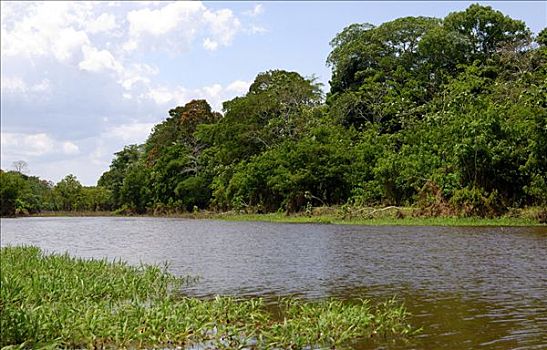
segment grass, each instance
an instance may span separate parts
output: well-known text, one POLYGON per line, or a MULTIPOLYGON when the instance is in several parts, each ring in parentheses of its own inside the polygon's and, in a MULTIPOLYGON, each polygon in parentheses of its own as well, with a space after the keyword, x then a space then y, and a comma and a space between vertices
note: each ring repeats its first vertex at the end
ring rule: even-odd
POLYGON ((231 221, 258 221, 288 223, 313 223, 336 224, 370 225, 387 226, 545 226, 545 224, 540 224, 537 219, 526 217, 500 217, 492 218, 470 217, 419 217, 407 216, 400 218, 392 216, 364 217, 356 217, 346 218, 333 214, 309 215, 302 214, 286 215, 282 213, 258 214, 247 214, 229 213, 215 216, 213 218, 231 221))
POLYGON ((120 261, 86 260, 66 255, 46 254, 34 246, 1 247, 0 347, 13 348, 169 348, 174 347, 187 348, 193 345, 200 344, 212 349, 294 349, 326 347, 333 349, 343 348, 360 339, 378 335, 396 337, 406 336, 414 332, 407 322, 408 313, 401 304, 393 300, 374 305, 368 299, 349 303, 333 299, 311 302, 288 298, 279 301, 280 318, 269 311, 262 298, 242 299, 231 297, 218 297, 208 300, 186 297, 180 291, 187 279, 178 278, 166 272, 166 267, 147 266, 134 267, 120 261))
MULTIPOLYGON (((521 209, 514 209, 502 216, 490 218, 480 217, 440 216, 429 216, 415 215, 417 209, 408 207, 360 208, 328 207, 313 208, 310 212, 303 212, 287 215, 282 212, 263 214, 252 214, 241 211, 213 212, 204 210, 190 213, 178 212, 155 215, 131 215, 135 216, 170 217, 178 218, 211 219, 234 221, 257 221, 287 223, 311 223, 398 226, 546 226, 545 219, 547 208, 533 207, 521 209)), ((69 212, 64 211, 60 212, 43 212, 31 215, 40 217, 57 216, 125 216, 110 212, 69 212)))
POLYGON ((86 211, 43 211, 34 214, 30 214, 29 216, 44 217, 95 217, 112 216, 116 215, 111 211, 92 211, 88 210, 86 211))

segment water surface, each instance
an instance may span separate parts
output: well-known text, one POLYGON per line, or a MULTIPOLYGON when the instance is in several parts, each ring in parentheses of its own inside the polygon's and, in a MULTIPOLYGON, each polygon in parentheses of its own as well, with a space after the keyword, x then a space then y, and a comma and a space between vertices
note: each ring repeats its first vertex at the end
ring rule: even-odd
POLYGON ((515 228, 469 227, 380 227, 343 225, 291 224, 157 218, 94 218, 30 218, 1 220, 1 245, 32 244, 49 251, 68 252, 76 256, 127 260, 132 264, 169 262, 171 272, 180 275, 199 275, 200 282, 186 290, 187 294, 203 297, 215 295, 261 296, 274 301, 278 296, 293 295, 313 299, 332 296, 345 298, 370 297, 385 299, 395 295, 404 301, 412 314, 411 323, 424 328, 423 333, 407 343, 382 344, 367 342, 355 346, 360 349, 383 347, 398 349, 478 348, 491 349, 547 349, 547 227, 515 228))

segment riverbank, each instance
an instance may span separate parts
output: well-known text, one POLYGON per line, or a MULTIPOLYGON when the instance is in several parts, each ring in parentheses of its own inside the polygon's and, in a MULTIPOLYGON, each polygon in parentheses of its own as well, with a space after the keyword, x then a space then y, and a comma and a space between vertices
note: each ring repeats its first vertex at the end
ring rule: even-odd
POLYGON ((108 211, 65 211, 43 212, 31 215, 31 217, 74 217, 131 216, 170 217, 177 218, 200 219, 235 221, 253 221, 287 223, 306 223, 339 224, 391 226, 547 226, 545 222, 547 209, 539 207, 535 207, 513 210, 502 216, 490 218, 479 217, 431 216, 417 215, 417 209, 408 207, 361 208, 347 209, 333 207, 320 207, 307 212, 295 213, 288 215, 282 212, 261 214, 249 213, 242 211, 215 212, 203 210, 190 213, 183 213, 179 212, 167 213, 132 214, 126 213, 122 214, 108 211))
POLYGON ((308 302, 290 298, 280 299, 274 314, 261 298, 240 299, 233 297, 218 297, 207 300, 183 296, 184 283, 192 283, 190 279, 177 278, 158 266, 147 266, 134 267, 120 261, 86 260, 58 254, 46 255, 37 247, 1 247, 1 280, 0 347, 13 348, 169 348, 173 347, 188 348, 194 345, 205 344, 214 348, 240 348, 253 343, 255 348, 298 348, 313 347, 338 348, 358 339, 382 337, 393 339, 407 336, 414 332, 407 322, 408 314, 401 304, 393 300, 375 304, 368 300, 358 300, 348 303, 333 299, 315 302, 308 302))
POLYGON ((230 221, 256 221, 286 223, 310 223, 333 224, 363 225, 378 226, 501 226, 505 227, 518 226, 547 226, 531 218, 500 217, 496 218, 464 217, 405 217, 401 218, 385 216, 386 217, 362 218, 359 217, 346 219, 331 215, 325 215, 313 216, 299 215, 287 216, 283 214, 273 213, 275 214, 230 214, 218 216, 218 219, 230 221))

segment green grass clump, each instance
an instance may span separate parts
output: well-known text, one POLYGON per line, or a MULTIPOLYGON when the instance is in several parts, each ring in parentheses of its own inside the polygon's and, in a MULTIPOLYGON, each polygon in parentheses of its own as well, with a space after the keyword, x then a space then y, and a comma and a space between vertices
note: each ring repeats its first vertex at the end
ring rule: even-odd
POLYGON ((361 300, 357 303, 349 303, 333 299, 313 303, 290 299, 283 299, 280 303, 281 312, 284 316, 283 321, 275 324, 270 328, 264 331, 262 335, 268 339, 268 344, 277 349, 302 349, 308 346, 316 348, 340 348, 353 342, 378 335, 385 337, 389 334, 407 335, 411 333, 411 327, 404 322, 407 313, 403 306, 392 299, 372 307, 368 300, 361 300))
POLYGON ((199 343, 213 349, 230 349, 246 347, 257 349, 269 349, 319 347, 339 348, 359 339, 376 334, 402 336, 409 334, 412 330, 406 322, 407 314, 403 306, 392 300, 375 306, 364 300, 351 303, 334 300, 308 302, 292 299, 283 299, 279 305, 281 317, 274 316, 265 306, 262 298, 244 299, 222 297, 206 300, 184 296, 179 292, 184 280, 167 273, 166 268, 151 266, 134 267, 120 261, 88 260, 55 254, 47 255, 35 247, 5 247, 1 249, 0 346, 11 348, 151 348, 188 347, 199 343))
POLYGON ((545 226, 545 224, 540 224, 537 219, 526 217, 500 217, 492 218, 470 217, 421 217, 407 216, 400 218, 388 215, 375 217, 358 217, 345 218, 339 215, 335 214, 308 215, 300 214, 287 215, 283 213, 255 214, 242 214, 231 213, 227 214, 214 216, 211 218, 229 221, 253 221, 287 223, 311 223, 334 224, 371 225, 372 226, 474 226, 545 226))

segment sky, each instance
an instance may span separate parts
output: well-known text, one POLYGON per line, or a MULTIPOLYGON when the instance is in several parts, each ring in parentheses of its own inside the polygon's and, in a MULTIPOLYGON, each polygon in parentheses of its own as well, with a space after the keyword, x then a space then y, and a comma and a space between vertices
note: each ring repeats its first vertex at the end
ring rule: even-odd
MULTIPOLYGON (((316 76, 327 91, 331 70, 325 63, 330 50, 329 42, 339 32, 352 23, 370 23, 376 25, 404 16, 428 16, 442 18, 451 12, 464 10, 473 2, 411 2, 343 2, 339 1, 273 2, 156 2, 150 1, 128 2, 21 2, 1 1, 1 169, 13 170, 13 162, 23 160, 28 164, 27 173, 56 183, 68 174, 73 174, 85 185, 95 185, 101 174, 107 170, 114 154, 126 145, 145 142, 153 126, 166 118, 170 109, 198 98, 205 98, 215 110, 221 111, 222 102, 246 93, 250 84, 258 73, 273 69, 296 71, 307 77, 316 76)), ((504 1, 500 2, 478 2, 492 7, 515 19, 522 19, 535 34, 547 26, 547 2, 504 1)))

